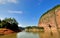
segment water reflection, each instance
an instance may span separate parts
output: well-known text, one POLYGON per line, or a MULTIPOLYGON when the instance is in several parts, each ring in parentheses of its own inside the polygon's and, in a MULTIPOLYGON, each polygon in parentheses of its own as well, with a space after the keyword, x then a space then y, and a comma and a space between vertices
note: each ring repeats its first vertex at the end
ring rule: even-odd
POLYGON ((60 38, 59 36, 59 32, 55 30, 56 31, 53 30, 51 31, 47 31, 43 33, 39 33, 39 38, 60 38))
POLYGON ((43 32, 35 32, 37 33, 31 32, 21 32, 17 34, 17 38, 60 38, 59 35, 60 33, 57 31, 55 30, 49 31, 50 30, 43 32))
POLYGON ((16 33, 11 34, 2 36, 0 36, 0 38, 17 38, 16 33))
POLYGON ((17 38, 39 38, 39 37, 38 33, 28 32, 21 32, 17 34, 17 38))
POLYGON ((60 38, 59 36, 59 32, 57 31, 56 31, 52 30, 54 31, 50 31, 42 32, 35 32, 37 33, 31 32, 21 32, 17 34, 17 38, 60 38))
POLYGON ((59 34, 60 36, 60 33, 57 31, 55 30, 49 31, 50 30, 43 32, 23 32, 25 31, 21 32, 20 32, 16 34, 17 33, 13 34, 12 34, 1 37, 0 38, 60 38, 59 34))

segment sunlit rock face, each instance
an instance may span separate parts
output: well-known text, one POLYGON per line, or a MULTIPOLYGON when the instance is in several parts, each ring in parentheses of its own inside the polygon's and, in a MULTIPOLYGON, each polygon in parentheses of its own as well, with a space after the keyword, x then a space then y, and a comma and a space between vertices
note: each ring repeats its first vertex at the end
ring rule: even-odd
POLYGON ((53 8, 49 10, 40 17, 38 25, 40 27, 44 27, 45 29, 54 28, 60 28, 60 5, 58 5, 53 8))

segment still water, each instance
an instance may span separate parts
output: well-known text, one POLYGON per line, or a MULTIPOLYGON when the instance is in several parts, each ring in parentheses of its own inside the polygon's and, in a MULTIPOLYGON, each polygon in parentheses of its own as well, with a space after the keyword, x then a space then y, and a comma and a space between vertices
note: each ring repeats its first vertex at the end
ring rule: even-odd
POLYGON ((43 32, 45 33, 41 32, 40 33, 36 32, 37 33, 30 32, 21 32, 17 34, 17 38, 60 38, 60 34, 59 36, 60 33, 56 31, 54 32, 43 32))
POLYGON ((8 35, 2 36, 0 36, 0 38, 60 38, 60 33, 58 32, 26 32, 22 31, 24 32, 20 32, 16 34, 16 33, 8 35))
POLYGON ((39 38, 39 37, 38 33, 28 32, 21 32, 17 34, 17 38, 39 38))

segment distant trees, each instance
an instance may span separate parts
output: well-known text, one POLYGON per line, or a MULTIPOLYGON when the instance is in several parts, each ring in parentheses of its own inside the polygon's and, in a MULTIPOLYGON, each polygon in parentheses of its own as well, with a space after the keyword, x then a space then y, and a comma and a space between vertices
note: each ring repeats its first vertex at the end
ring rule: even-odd
POLYGON ((1 27, 1 18, 0 20, 0 29, 1 27))
POLYGON ((25 27, 25 29, 29 29, 33 27, 30 26, 26 26, 28 27, 25 27))
POLYGON ((13 18, 5 18, 4 20, 0 20, 0 28, 6 28, 12 30, 16 32, 19 31, 18 24, 18 22, 13 18))
POLYGON ((33 26, 27 26, 25 29, 26 32, 44 32, 44 28, 43 27, 33 26))
POLYGON ((27 29, 34 29, 32 28, 41 29, 45 29, 43 27, 33 26, 28 26, 24 28, 27 29))

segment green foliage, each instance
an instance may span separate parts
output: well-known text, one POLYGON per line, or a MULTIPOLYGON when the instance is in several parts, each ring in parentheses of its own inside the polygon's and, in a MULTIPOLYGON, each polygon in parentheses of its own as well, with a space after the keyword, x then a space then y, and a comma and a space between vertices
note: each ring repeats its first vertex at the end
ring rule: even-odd
POLYGON ((45 29, 43 27, 31 26, 27 26, 26 29, 34 29, 32 28, 41 29, 45 29))
POLYGON ((5 28, 10 29, 14 31, 15 31, 19 30, 18 26, 18 22, 13 18, 5 18, 4 20, 0 20, 0 28, 5 28))
POLYGON ((6 18, 3 20, 9 23, 12 24, 14 23, 18 25, 18 22, 13 18, 6 18))
POLYGON ((24 27, 27 29, 33 28, 30 26, 26 26, 28 27, 24 27))

